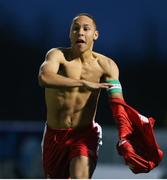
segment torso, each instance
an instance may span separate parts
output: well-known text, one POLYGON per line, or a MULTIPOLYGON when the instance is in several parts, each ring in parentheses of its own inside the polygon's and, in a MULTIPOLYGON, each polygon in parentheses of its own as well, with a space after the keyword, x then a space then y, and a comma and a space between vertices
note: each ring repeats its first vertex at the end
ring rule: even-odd
MULTIPOLYGON (((94 120, 98 101, 99 94, 99 90, 91 91, 85 88, 81 87, 77 87, 73 88, 56 88, 58 89, 46 88, 45 91, 45 96, 47 108, 47 122, 50 127, 55 128, 75 128, 85 126, 89 124, 94 120)), ((103 75, 103 70, 99 62, 100 60, 98 54, 95 53, 95 57, 87 63, 83 63, 77 59, 70 59, 68 53, 65 49, 64 54, 64 58, 63 62, 60 66, 58 73, 63 76, 75 79, 82 79, 94 82, 100 82, 103 75)))

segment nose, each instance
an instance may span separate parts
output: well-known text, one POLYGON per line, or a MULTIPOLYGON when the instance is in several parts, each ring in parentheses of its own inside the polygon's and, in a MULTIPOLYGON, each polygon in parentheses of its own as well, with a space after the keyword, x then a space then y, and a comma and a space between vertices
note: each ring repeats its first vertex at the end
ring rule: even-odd
POLYGON ((84 31, 83 28, 80 28, 78 32, 79 37, 80 36, 84 35, 84 31))

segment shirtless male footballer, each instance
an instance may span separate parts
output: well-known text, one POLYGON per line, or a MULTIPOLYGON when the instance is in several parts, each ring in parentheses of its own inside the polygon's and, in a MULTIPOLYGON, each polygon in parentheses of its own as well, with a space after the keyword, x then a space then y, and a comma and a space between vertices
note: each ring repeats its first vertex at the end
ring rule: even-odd
POLYGON ((101 89, 106 89, 110 98, 123 98, 121 87, 119 80, 119 71, 117 65, 112 59, 94 51, 93 48, 94 43, 98 38, 99 34, 96 26, 96 22, 92 16, 86 13, 82 13, 73 18, 69 35, 71 42, 71 47, 65 48, 54 48, 48 51, 45 59, 40 68, 38 77, 40 86, 45 88, 45 96, 47 111, 47 120, 42 143, 43 163, 45 178, 51 178, 62 179, 71 178, 86 179, 91 178, 95 169, 98 155, 98 149, 101 142, 101 128, 95 121, 96 110, 101 89))

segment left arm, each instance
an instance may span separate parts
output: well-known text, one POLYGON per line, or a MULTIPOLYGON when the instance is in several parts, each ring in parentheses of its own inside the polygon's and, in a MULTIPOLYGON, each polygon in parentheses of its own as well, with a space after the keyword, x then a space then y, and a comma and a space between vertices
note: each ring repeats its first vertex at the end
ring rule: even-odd
POLYGON ((110 87, 107 91, 108 94, 110 98, 119 98, 124 99, 123 96, 123 94, 121 84, 119 80, 119 70, 117 65, 113 60, 109 59, 108 58, 104 66, 105 73, 104 80, 112 85, 112 87, 110 87))
POLYGON ((112 112, 114 118, 117 123, 118 130, 119 134, 119 138, 122 139, 126 138, 131 132, 130 131, 130 125, 128 120, 128 116, 123 106, 118 104, 113 103, 112 100, 115 98, 123 99, 124 101, 123 94, 121 84, 119 80, 119 71, 118 67, 115 62, 109 59, 107 59, 105 70, 105 81, 111 84, 112 85, 111 87, 107 89, 107 91, 109 102, 110 110, 111 108, 112 112))

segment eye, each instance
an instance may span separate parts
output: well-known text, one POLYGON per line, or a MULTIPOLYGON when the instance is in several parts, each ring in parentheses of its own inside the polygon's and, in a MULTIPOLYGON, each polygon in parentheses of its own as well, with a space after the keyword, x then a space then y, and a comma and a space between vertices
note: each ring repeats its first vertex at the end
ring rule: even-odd
POLYGON ((84 27, 84 31, 86 31, 90 30, 90 27, 84 27))
POLYGON ((72 30, 75 31, 79 31, 79 27, 77 26, 73 26, 72 30))

